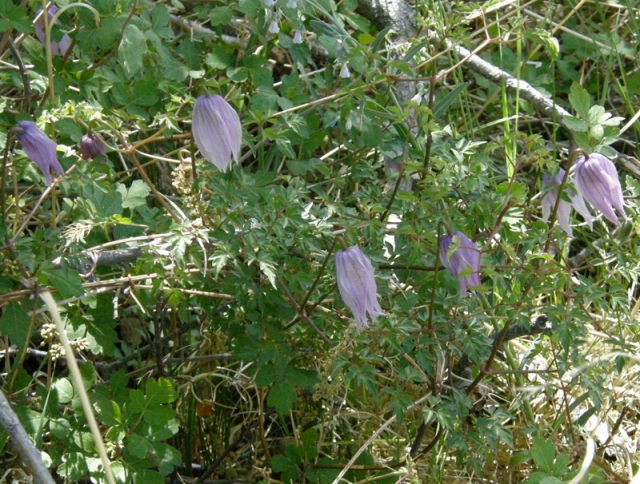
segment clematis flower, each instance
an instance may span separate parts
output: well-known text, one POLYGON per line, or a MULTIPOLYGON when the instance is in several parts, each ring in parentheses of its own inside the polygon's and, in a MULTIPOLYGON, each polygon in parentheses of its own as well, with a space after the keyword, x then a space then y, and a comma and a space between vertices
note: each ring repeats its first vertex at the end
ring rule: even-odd
POLYGON ((461 294, 463 297, 467 295, 467 287, 473 287, 480 286, 479 271, 480 271, 481 253, 474 243, 461 232, 454 232, 453 234, 442 237, 440 245, 440 259, 445 268, 455 276, 458 280, 461 294))
POLYGON ((238 162, 242 139, 242 129, 238 114, 220 95, 202 96, 197 99, 193 110, 192 131, 195 143, 203 157, 215 165, 220 171, 225 172, 229 169, 234 161, 238 162))
POLYGON ((51 186, 51 168, 57 175, 64 175, 64 170, 57 159, 56 150, 57 144, 52 140, 42 131, 37 126, 34 122, 26 121, 20 121, 17 126, 11 130, 17 137, 20 142, 25 153, 41 170, 46 181, 47 186, 51 186))
MULTIPOLYGON (((51 41, 51 54, 65 56, 71 45, 71 38, 65 33, 59 41, 51 41)), ((37 38, 44 44, 46 41, 44 18, 41 14, 42 8, 39 8, 36 18, 40 17, 34 24, 37 38)), ((50 23, 58 9, 56 5, 50 4, 47 8, 48 23, 50 23)), ((57 20, 55 24, 60 24, 57 20)))
POLYGON ((576 164, 575 171, 575 179, 577 188, 583 198, 608 219, 616 225, 621 225, 614 209, 618 210, 626 221, 626 216, 622 194, 622 190, 615 165, 610 159, 600 153, 594 153, 589 155, 581 157, 576 164))
POLYGON ((106 153, 106 147, 100 136, 95 134, 86 134, 82 136, 80 145, 83 159, 94 159, 99 156, 104 156, 106 153))
POLYGON ((367 312, 374 322, 383 312, 377 300, 377 289, 374 277, 373 268, 370 261, 357 246, 351 246, 345 250, 336 252, 335 257, 337 279, 339 291, 345 303, 351 310, 355 318, 357 328, 368 327, 367 312))

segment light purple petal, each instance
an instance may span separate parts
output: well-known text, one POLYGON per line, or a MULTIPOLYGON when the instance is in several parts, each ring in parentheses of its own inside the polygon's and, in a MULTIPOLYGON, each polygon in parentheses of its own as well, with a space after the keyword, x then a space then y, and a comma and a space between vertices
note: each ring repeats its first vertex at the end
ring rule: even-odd
MULTIPOLYGON (((71 44, 71 38, 65 33, 59 41, 51 41, 51 51, 52 55, 65 55, 69 49, 71 44)), ((44 19, 42 15, 34 25, 37 37, 44 45, 46 41, 46 37, 44 29, 44 19)), ((56 5, 52 4, 48 6, 47 11, 48 21, 51 22, 58 9, 56 5)), ((37 13, 36 17, 41 14, 42 8, 40 8, 37 13)), ((55 24, 60 24, 57 20, 55 24)))
POLYGON ((597 210, 601 212, 604 216, 616 225, 620 225, 618 217, 613 209, 616 208, 623 216, 626 220, 626 215, 622 195, 622 191, 615 166, 612 161, 603 155, 597 153, 584 157, 580 158, 576 165, 575 174, 576 184, 581 195, 586 200, 597 210))
MULTIPOLYGON (((556 217, 559 225, 564 232, 571 237, 573 237, 572 230, 570 225, 571 205, 572 204, 561 198, 556 215, 556 217)), ((553 212, 557 202, 558 188, 552 188, 545 193, 542 199, 542 204, 543 220, 547 221, 553 212)), ((564 178, 565 170, 561 169, 556 177, 552 178, 548 175, 544 174, 542 178, 542 186, 546 187, 550 185, 557 187, 561 185, 564 178)), ((572 191, 568 185, 565 185, 565 190, 571 193, 572 191)))
POLYGON ((63 175, 64 171, 57 158, 56 149, 57 145, 54 141, 47 137, 45 133, 40 130, 34 122, 26 121, 20 121, 15 129, 15 132, 22 146, 23 150, 26 154, 41 170, 48 186, 51 185, 51 180, 50 169, 59 175, 63 175))
POLYGON ((220 96, 215 95, 211 96, 202 96, 197 99, 193 110, 192 133, 196 144, 203 157, 215 165, 220 171, 224 172, 230 169, 233 161, 238 161, 241 148, 242 136, 242 129, 238 113, 220 96))
POLYGON ((358 247, 352 246, 345 250, 336 252, 335 258, 337 279, 339 291, 345 303, 351 310, 355 318, 357 328, 368 327, 367 312, 374 323, 378 316, 384 314, 377 300, 377 289, 374 277, 373 268, 369 260, 358 247))
POLYGON ((481 254, 476 245, 465 235, 460 232, 455 232, 450 235, 443 236, 441 240, 440 253, 440 258, 445 268, 455 276, 459 282, 460 292, 463 297, 467 295, 467 287, 475 287, 480 286, 480 280, 479 275, 481 260, 481 254), (454 247, 453 252, 449 253, 452 243, 454 247), (467 275, 463 275, 466 271, 467 275))

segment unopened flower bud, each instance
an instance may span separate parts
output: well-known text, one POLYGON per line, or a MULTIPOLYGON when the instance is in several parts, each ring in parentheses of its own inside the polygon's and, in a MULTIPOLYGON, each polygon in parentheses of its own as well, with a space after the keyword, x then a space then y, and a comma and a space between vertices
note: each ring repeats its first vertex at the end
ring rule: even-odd
POLYGON ((81 140, 81 151, 83 159, 93 159, 99 156, 104 156, 106 153, 106 147, 99 135, 93 134, 84 134, 81 140))
POLYGON ((238 115, 225 99, 218 95, 202 96, 197 99, 193 110, 192 131, 195 143, 203 157, 215 165, 223 173, 229 169, 234 161, 238 162, 242 140, 242 127, 238 115))

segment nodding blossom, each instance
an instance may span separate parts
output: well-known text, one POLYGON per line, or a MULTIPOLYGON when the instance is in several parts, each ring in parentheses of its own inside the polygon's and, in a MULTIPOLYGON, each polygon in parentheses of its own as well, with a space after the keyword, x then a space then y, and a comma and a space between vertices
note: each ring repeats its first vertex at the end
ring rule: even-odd
POLYGON ((345 63, 343 63, 340 70, 339 77, 342 78, 349 78, 350 76, 350 71, 347 64, 345 63))
POLYGON ((34 122, 26 121, 20 121, 17 126, 11 130, 17 137, 20 142, 25 153, 41 170, 46 181, 47 186, 50 186, 52 181, 50 171, 52 170, 59 175, 63 175, 64 171, 57 158, 56 150, 57 144, 52 140, 42 131, 37 126, 34 122))
POLYGON ((461 232, 454 232, 453 234, 442 237, 440 245, 440 259, 445 268, 457 278, 459 283, 460 292, 463 297, 467 295, 467 288, 480 286, 479 272, 480 270, 481 254, 479 250, 473 242, 461 232))
POLYGON ((106 153, 106 147, 99 135, 93 134, 86 134, 82 136, 80 147, 83 159, 93 159, 99 156, 104 156, 106 153))
POLYGON ((345 303, 351 310, 355 318, 357 329, 368 327, 367 312, 374 323, 378 316, 384 314, 377 300, 377 289, 374 277, 373 268, 370 261, 357 246, 351 246, 345 250, 336 252, 335 257, 337 281, 340 294, 345 303))
POLYGON ((273 34, 277 34, 280 30, 280 29, 277 22, 275 20, 271 22, 268 28, 268 33, 273 34))
POLYGON ((303 38, 301 33, 300 30, 296 30, 293 39, 293 43, 296 44, 302 44, 303 42, 303 38))
MULTIPOLYGON (((71 38, 65 33, 59 41, 50 41, 52 55, 66 55, 71 45, 71 38)), ((44 18, 44 16, 39 14, 43 11, 40 7, 36 16, 37 20, 34 25, 37 37, 43 45, 46 41, 44 18)), ((56 5, 50 4, 47 8, 48 23, 50 23, 58 9, 56 5)), ((59 23, 56 19, 56 24, 60 24, 59 23)))
MULTIPOLYGON (((568 194, 570 202, 561 198, 556 215, 557 220, 559 225, 564 232, 571 237, 573 237, 572 229, 570 225, 570 218, 572 207, 581 214, 587 223, 591 226, 593 218, 588 210, 582 197, 569 182, 564 185, 564 192, 568 194)), ((543 220, 547 221, 552 213, 557 202, 558 188, 562 183, 565 176, 565 169, 560 169, 558 174, 553 178, 548 175, 544 174, 542 178, 542 182, 543 188, 553 184, 554 187, 545 193, 542 200, 542 204, 543 220)))
POLYGON ((575 167, 575 180, 577 188, 582 197, 598 211, 602 213, 606 218, 619 227, 620 222, 614 208, 626 219, 622 190, 615 165, 610 159, 600 153, 593 153, 579 158, 575 167))
POLYGON ((297 4, 296 0, 288 0, 288 1, 285 7, 293 9, 297 8, 297 4))
POLYGON ((203 157, 215 165, 220 171, 225 172, 231 168, 233 161, 238 161, 242 142, 242 128, 239 117, 235 110, 220 95, 200 96, 196 101, 193 112, 192 131, 195 143, 203 157))

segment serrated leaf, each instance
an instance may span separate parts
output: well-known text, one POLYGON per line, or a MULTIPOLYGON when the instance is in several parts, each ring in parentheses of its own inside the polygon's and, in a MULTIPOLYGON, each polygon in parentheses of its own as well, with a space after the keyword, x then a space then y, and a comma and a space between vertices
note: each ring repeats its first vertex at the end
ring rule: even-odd
POLYGON ((160 426, 165 424, 171 420, 175 417, 175 410, 168 406, 148 406, 143 415, 144 421, 150 425, 160 426))
POLYGON ((20 303, 15 301, 9 303, 4 309, 4 311, 0 320, 0 335, 8 336, 13 344, 22 349, 27 341, 31 318, 23 308, 20 303))
POLYGON ((121 63, 127 75, 131 78, 141 70, 143 66, 143 58, 148 49, 145 36, 135 25, 129 24, 125 29, 121 44, 117 56, 121 63))
POLYGON ((46 277, 46 283, 54 287, 58 292, 62 298, 79 297, 84 296, 84 289, 82 285, 82 282, 77 271, 70 268, 66 265, 64 265, 60 268, 56 269, 41 269, 38 275, 46 277))
POLYGON ((259 388, 263 388, 269 385, 275 381, 277 377, 277 371, 274 365, 266 364, 261 366, 255 378, 255 383, 259 388))
POLYGON ((126 448, 129 453, 134 456, 142 459, 148 457, 151 452, 153 452, 153 448, 151 444, 148 440, 138 434, 132 433, 127 438, 126 448))
POLYGON ((125 208, 134 209, 140 206, 146 205, 146 197, 149 195, 150 191, 147 185, 141 180, 135 180, 128 190, 124 185, 120 184, 117 185, 116 190, 122 195, 122 207, 125 208))
POLYGON ((176 400, 178 394, 174 391, 172 382, 167 378, 160 378, 157 380, 150 378, 146 384, 146 396, 149 406, 155 406, 170 403, 176 400))
POLYGON ((288 382, 294 385, 304 388, 308 388, 312 387, 320 382, 316 372, 312 370, 299 369, 288 366, 285 370, 285 375, 288 382))
POLYGON ((262 273, 267 277, 269 281, 275 289, 277 289, 276 282, 276 276, 275 269, 274 265, 268 262, 263 261, 259 261, 259 266, 262 273))
POLYGON ((276 411, 281 414, 286 413, 290 410, 292 405, 297 400, 297 395, 293 387, 288 382, 280 381, 275 383, 268 396, 267 403, 270 406, 275 407, 276 411))
POLYGON ((569 98, 570 103, 576 112, 582 119, 587 120, 589 115, 589 110, 592 104, 591 99, 587 91, 581 86, 577 83, 573 83, 570 89, 569 98))

